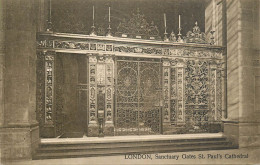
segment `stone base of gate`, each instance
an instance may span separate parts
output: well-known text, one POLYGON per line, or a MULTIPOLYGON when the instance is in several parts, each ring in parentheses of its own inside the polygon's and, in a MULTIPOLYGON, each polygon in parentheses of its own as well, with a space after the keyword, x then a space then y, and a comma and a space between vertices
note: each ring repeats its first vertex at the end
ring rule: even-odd
POLYGON ((232 142, 233 147, 234 146, 237 146, 238 148, 239 144, 238 142, 239 140, 239 125, 238 121, 228 121, 224 120, 223 123, 224 121, 224 135, 227 137, 228 141, 232 142))
POLYGON ((44 126, 40 128, 40 137, 45 138, 55 138, 55 130, 54 125, 44 125, 44 126))
POLYGON ((99 126, 95 123, 91 123, 90 125, 89 123, 87 136, 92 137, 98 137, 99 133, 99 126))
POLYGON ((224 130, 223 126, 224 127, 222 122, 211 122, 213 123, 209 123, 208 126, 209 133, 214 133, 223 132, 223 128, 224 130))
POLYGON ((172 134, 172 128, 171 123, 163 123, 162 132, 162 134, 172 134))
POLYGON ((167 135, 174 134, 179 134, 180 132, 184 127, 184 123, 179 123, 178 125, 170 123, 164 123, 163 126, 163 134, 167 135))
POLYGON ((104 135, 107 136, 114 136, 114 125, 109 123, 106 123, 104 129, 104 135))
POLYGON ((232 145, 240 148, 249 147, 259 147, 260 145, 260 123, 256 122, 248 122, 234 121, 230 121, 226 119, 227 120, 223 120, 224 124, 224 134, 231 143, 232 141, 232 145))

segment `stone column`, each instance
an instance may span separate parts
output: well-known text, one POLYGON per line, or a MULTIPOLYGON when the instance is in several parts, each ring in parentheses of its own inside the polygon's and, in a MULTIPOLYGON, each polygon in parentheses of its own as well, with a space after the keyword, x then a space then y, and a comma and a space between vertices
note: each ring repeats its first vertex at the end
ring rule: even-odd
POLYGON ((37 10, 37 30, 38 32, 42 32, 46 31, 47 27, 48 14, 49 8, 49 0, 37 0, 36 6, 37 10))
POLYGON ((256 79, 255 68, 259 68, 260 65, 256 66, 253 65, 253 60, 257 56, 259 56, 259 42, 257 42, 257 38, 259 41, 259 24, 260 16, 259 12, 260 8, 260 0, 252 0, 250 1, 244 0, 239 1, 237 11, 238 9, 237 22, 238 20, 237 35, 238 39, 237 44, 238 54, 238 63, 239 67, 238 71, 239 81, 239 141, 239 147, 260 146, 260 122, 259 115, 260 117, 260 112, 256 110, 255 103, 260 100, 251 99, 255 97, 256 92, 255 89, 255 81, 256 79))
MULTIPOLYGON (((36 25, 35 18, 36 12, 34 0, 29 0, 23 3, 15 0, 5 0, 4 8, 2 5, 3 1, 1 0, 0 11, 5 10, 5 17, 3 25, 5 25, 5 56, 4 61, 5 65, 4 76, 4 108, 0 108, 2 113, 4 109, 4 125, 0 127, 0 133, 2 142, 1 147, 1 159, 19 159, 24 158, 30 159, 35 152, 39 142, 39 129, 35 111, 36 111, 36 25)), ((1 13, 0 19, 2 22, 3 18, 1 13)), ((1 57, 3 53, 1 50, 1 57)))
MULTIPOLYGON (((0 0, 0 126, 1 128, 4 124, 4 80, 5 62, 5 4, 4 0, 0 0)), ((1 154, 1 149, 0 152, 1 154)))
MULTIPOLYGON (((4 126, 4 81, 5 63, 5 11, 5 0, 0 0, 0 144, 0 160, 4 159, 3 152, 3 146, 4 136, 1 136, 1 133, 4 126)), ((0 161, 1 164, 3 162, 1 161, 0 161)))

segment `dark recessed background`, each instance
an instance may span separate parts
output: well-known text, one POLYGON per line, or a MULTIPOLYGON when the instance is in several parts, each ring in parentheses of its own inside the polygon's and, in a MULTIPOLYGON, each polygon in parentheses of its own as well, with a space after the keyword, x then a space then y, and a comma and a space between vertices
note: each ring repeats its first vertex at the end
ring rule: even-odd
POLYGON ((93 4, 95 7, 95 27, 102 27, 106 29, 108 26, 108 7, 111 6, 111 24, 112 32, 116 32, 117 27, 123 18, 128 19, 132 16, 132 12, 136 12, 138 7, 140 9, 140 13, 145 15, 147 22, 151 23, 153 20, 155 24, 159 29, 160 35, 163 36, 164 30, 163 13, 166 13, 167 17, 167 25, 168 27, 167 32, 169 33, 173 30, 176 34, 178 31, 178 16, 180 13, 181 17, 182 34, 185 34, 194 27, 194 23, 197 21, 200 28, 204 33, 205 25, 205 0, 112 0, 108 1, 102 0, 94 0, 96 1, 88 0, 52 0, 52 18, 53 28, 55 32, 61 32, 76 33, 89 34, 91 30, 92 22, 92 10, 93 4))

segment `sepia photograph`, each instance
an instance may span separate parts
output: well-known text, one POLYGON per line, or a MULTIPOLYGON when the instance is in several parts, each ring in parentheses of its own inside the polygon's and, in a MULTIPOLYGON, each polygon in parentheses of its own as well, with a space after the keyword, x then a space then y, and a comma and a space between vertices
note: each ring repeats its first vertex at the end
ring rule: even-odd
POLYGON ((158 165, 171 164, 235 164, 260 164, 260 0, 0 0, 0 165, 95 165, 154 164, 158 165))

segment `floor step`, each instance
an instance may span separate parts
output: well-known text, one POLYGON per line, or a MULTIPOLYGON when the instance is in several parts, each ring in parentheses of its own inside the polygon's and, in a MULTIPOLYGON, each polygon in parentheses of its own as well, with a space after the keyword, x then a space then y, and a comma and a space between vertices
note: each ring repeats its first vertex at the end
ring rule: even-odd
POLYGON ((123 148, 142 147, 151 146, 155 147, 172 146, 191 146, 206 145, 210 145, 214 144, 219 145, 221 144, 226 145, 230 144, 226 141, 202 141, 198 142, 184 142, 172 143, 166 142, 168 143, 162 143, 158 142, 157 144, 155 143, 145 143, 123 144, 114 144, 112 143, 104 145, 98 144, 100 145, 80 145, 80 144, 72 146, 68 145, 68 146, 58 146, 52 145, 54 146, 40 148, 38 151, 41 152, 61 152, 65 150, 67 151, 71 151, 92 149, 92 150, 112 148, 123 148))
POLYGON ((110 144, 117 145, 134 145, 142 143, 156 144, 170 143, 174 143, 191 142, 199 142, 204 141, 202 142, 219 141, 224 141, 227 139, 223 138, 202 138, 200 139, 181 139, 163 140, 147 140, 129 141, 111 141, 107 140, 107 142, 104 138, 104 140, 99 142, 85 141, 75 141, 72 143, 66 143, 66 141, 62 141, 55 143, 50 143, 44 142, 46 143, 41 143, 41 147, 44 148, 48 148, 53 146, 57 147, 68 146, 76 146, 80 145, 82 146, 84 145, 91 146, 104 145, 102 146, 108 145, 112 145, 110 144))
POLYGON ((122 154, 139 153, 154 153, 173 152, 177 152, 194 151, 213 150, 220 150, 233 148, 231 146, 227 145, 208 145, 206 146, 192 146, 181 147, 169 146, 161 148, 161 147, 154 148, 152 147, 147 147, 139 148, 138 150, 135 148, 128 149, 122 148, 117 148, 115 151, 114 149, 102 150, 93 152, 92 150, 76 152, 71 152, 53 153, 38 153, 35 157, 35 159, 45 159, 64 158, 83 157, 103 156, 116 155, 122 154))
POLYGON ((89 138, 47 139, 42 139, 40 146, 34 158, 35 159, 46 159, 61 158, 84 157, 103 156, 123 154, 130 153, 149 153, 172 152, 194 151, 207 150, 215 150, 228 149, 232 148, 231 144, 220 134, 205 134, 203 135, 178 135, 146 136, 124 137, 116 137, 94 138, 89 138))

